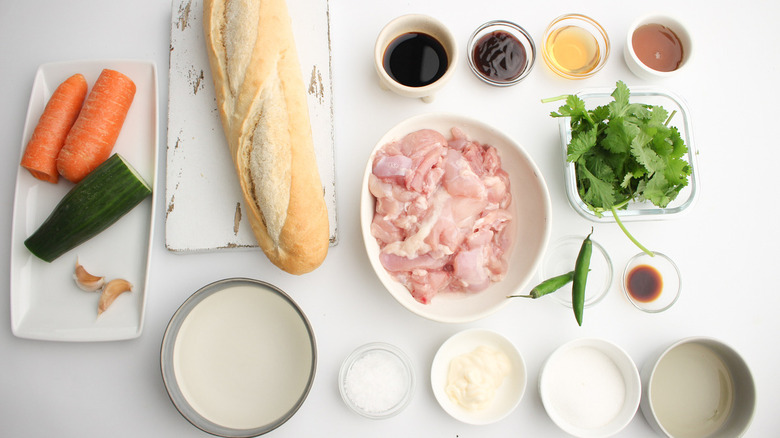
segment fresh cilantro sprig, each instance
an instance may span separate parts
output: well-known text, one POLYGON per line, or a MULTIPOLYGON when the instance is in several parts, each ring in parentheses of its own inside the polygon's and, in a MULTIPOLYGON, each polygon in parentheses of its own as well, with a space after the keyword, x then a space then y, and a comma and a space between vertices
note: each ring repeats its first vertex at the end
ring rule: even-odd
POLYGON ((613 101, 588 111, 582 99, 575 95, 565 95, 542 100, 546 103, 565 99, 566 103, 555 112, 551 112, 551 117, 569 117, 573 136, 567 147, 567 161, 574 163, 579 195, 588 208, 600 218, 605 211, 611 211, 622 231, 640 248, 650 255, 654 255, 631 235, 620 220, 617 211, 626 208, 631 201, 648 201, 661 208, 666 207, 688 183, 692 168, 683 158, 688 150, 677 128, 667 126, 675 112, 670 114, 663 107, 630 102, 630 91, 623 81, 618 81, 612 95, 613 101))

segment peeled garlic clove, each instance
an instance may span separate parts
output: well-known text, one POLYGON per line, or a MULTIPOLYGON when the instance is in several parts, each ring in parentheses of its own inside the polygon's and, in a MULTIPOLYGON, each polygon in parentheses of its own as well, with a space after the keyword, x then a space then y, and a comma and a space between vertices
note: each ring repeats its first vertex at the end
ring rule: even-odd
POLYGON ((90 292, 96 291, 102 288, 105 282, 103 277, 93 275, 86 271, 84 267, 77 260, 73 277, 80 289, 90 292))
POLYGON ((121 279, 114 279, 106 284, 100 297, 98 308, 98 315, 102 314, 113 302, 119 295, 125 292, 131 291, 133 286, 127 280, 121 279))

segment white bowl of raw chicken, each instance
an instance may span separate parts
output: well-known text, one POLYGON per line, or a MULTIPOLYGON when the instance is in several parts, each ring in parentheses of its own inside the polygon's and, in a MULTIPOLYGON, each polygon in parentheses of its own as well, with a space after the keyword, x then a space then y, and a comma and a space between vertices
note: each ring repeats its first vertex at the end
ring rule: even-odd
POLYGON ((377 143, 369 158, 365 171, 361 196, 361 224, 364 241, 369 260, 376 274, 384 286, 399 303, 417 315, 439 322, 462 323, 481 319, 497 311, 507 304, 507 296, 524 289, 537 271, 549 239, 551 223, 551 208, 549 195, 546 184, 538 168, 526 151, 518 144, 500 131, 484 123, 467 117, 452 114, 432 113, 412 117, 403 121, 388 131, 377 143), (505 261, 508 268, 502 279, 491 283, 486 289, 476 292, 453 292, 436 294, 426 303, 416 300, 409 289, 387 270, 380 259, 380 244, 372 231, 377 202, 369 187, 377 153, 387 144, 400 139, 413 132, 425 129, 436 130, 449 140, 453 138, 452 131, 454 127, 460 130, 468 140, 494 147, 501 161, 501 168, 509 175, 511 202, 506 208, 512 216, 506 231, 511 243, 506 252, 505 261))

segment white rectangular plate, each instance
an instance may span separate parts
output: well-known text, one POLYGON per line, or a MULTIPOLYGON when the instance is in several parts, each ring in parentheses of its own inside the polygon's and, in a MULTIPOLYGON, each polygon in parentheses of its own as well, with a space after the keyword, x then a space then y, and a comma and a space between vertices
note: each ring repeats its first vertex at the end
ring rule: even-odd
MULTIPOLYGON (((156 192, 102 233, 49 263, 42 261, 30 253, 24 245, 24 240, 38 228, 62 198, 74 185, 61 177, 57 185, 35 179, 27 171, 19 166, 15 194, 11 246, 11 317, 13 334, 23 338, 62 341, 102 341, 135 338, 142 333, 154 215, 157 196, 156 192), (90 273, 111 279, 124 278, 133 284, 132 292, 121 294, 102 316, 97 316, 99 292, 85 292, 78 288, 72 276, 77 258, 90 273)), ((72 74, 80 73, 85 76, 90 89, 104 67, 114 69, 126 75, 134 81, 138 88, 113 151, 122 155, 153 188, 157 165, 158 127, 158 101, 156 64, 149 61, 121 60, 92 60, 88 61, 42 64, 36 73, 23 134, 20 158, 44 108, 55 88, 72 74)))
MULTIPOLYGON (((173 0, 172 5, 167 146, 166 197, 166 247, 173 252, 211 251, 238 248, 254 248, 258 246, 242 206, 243 198, 219 117, 202 28, 202 0, 173 0)), ((331 246, 337 243, 333 116, 330 53, 330 32, 327 0, 287 0, 306 88, 315 149, 329 216, 331 246)))

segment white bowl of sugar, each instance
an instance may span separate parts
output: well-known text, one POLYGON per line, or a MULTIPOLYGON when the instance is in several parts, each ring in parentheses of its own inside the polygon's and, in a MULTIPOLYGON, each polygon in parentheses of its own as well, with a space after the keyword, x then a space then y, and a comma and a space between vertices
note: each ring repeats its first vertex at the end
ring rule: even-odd
POLYGON ((539 379, 539 388, 544 408, 554 423, 570 435, 582 438, 602 438, 615 435, 628 425, 636 414, 641 399, 641 381, 636 365, 626 352, 613 343, 598 338, 581 338, 569 342, 561 346, 552 353, 543 366, 539 379))

